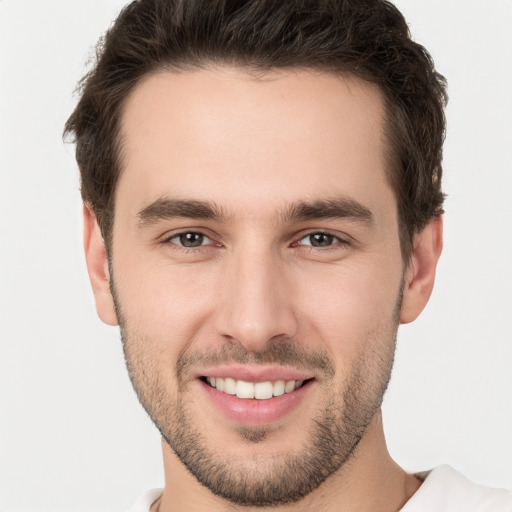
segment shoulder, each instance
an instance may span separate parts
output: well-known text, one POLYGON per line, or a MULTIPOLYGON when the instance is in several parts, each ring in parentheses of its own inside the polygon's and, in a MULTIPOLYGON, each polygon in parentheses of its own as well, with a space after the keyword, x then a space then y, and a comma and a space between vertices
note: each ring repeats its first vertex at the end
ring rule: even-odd
POLYGON ((125 512, 150 512, 150 509, 153 503, 160 497, 162 493, 162 489, 151 489, 142 495, 132 507, 125 512))
POLYGON ((448 465, 443 465, 426 474, 425 481, 417 492, 403 508, 401 512, 424 512, 428 511, 445 512, 512 512, 512 492, 502 489, 495 489, 474 484, 448 465))

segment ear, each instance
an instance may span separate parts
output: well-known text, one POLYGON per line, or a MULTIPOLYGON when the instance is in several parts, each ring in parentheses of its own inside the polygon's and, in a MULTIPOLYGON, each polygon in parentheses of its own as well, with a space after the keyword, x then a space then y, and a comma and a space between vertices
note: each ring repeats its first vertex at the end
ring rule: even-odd
POLYGON ((104 241, 95 215, 85 204, 83 209, 84 227, 84 243, 85 255, 89 276, 95 299, 97 312, 101 320, 105 323, 113 326, 118 324, 117 316, 115 310, 113 298, 110 289, 110 279, 107 254, 104 241))
POLYGON ((443 243, 443 221, 441 215, 432 220, 421 232, 416 234, 413 241, 413 248, 411 256, 404 280, 404 292, 400 318, 401 323, 408 323, 414 321, 419 315, 426 305, 429 299, 433 289, 437 264, 442 251, 443 243))

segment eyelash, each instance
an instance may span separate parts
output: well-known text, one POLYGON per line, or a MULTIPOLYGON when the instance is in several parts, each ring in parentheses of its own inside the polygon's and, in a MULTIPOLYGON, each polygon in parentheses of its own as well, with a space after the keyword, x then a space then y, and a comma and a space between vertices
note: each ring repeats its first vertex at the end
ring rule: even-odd
MULTIPOLYGON (((350 242, 346 239, 327 231, 317 230, 315 231, 311 231, 303 235, 290 245, 293 247, 299 247, 306 248, 306 250, 316 250, 324 252, 343 249, 350 245, 350 242), (333 238, 333 244, 324 247, 320 247, 309 244, 301 244, 300 242, 315 235, 324 235, 333 238)), ((221 244, 217 243, 208 235, 201 231, 188 230, 174 233, 162 240, 162 244, 171 244, 179 250, 184 251, 188 253, 192 252, 196 253, 200 249, 204 250, 216 246, 220 248, 221 244), (211 242, 194 247, 187 247, 179 243, 171 241, 185 235, 197 235, 205 238, 211 242)))
POLYGON ((171 235, 162 240, 162 244, 170 244, 174 246, 179 250, 187 252, 196 252, 200 249, 204 249, 213 246, 220 246, 220 244, 215 243, 210 236, 203 232, 199 231, 191 230, 186 231, 182 231, 171 235), (194 247, 187 247, 179 243, 171 241, 175 239, 187 235, 197 235, 205 238, 211 242, 194 247))
POLYGON ((343 249, 350 245, 350 242, 344 238, 343 238, 328 231, 316 230, 317 231, 312 231, 304 235, 295 242, 294 242, 293 246, 299 246, 307 248, 309 250, 318 250, 324 252, 343 249), (315 235, 322 235, 334 238, 333 239, 333 243, 325 247, 318 247, 311 244, 300 244, 301 241, 315 235))

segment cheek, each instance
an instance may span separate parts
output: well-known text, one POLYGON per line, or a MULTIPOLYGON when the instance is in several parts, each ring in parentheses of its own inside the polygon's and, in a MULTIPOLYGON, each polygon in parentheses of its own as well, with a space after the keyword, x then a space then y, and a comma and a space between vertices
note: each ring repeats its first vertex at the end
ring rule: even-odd
POLYGON ((151 340, 151 345, 162 351, 168 346, 176 348, 196 336, 208 317, 215 302, 215 292, 211 276, 194 268, 181 268, 156 262, 142 263, 134 258, 114 266, 114 276, 117 294, 123 320, 127 331, 137 333, 137 337, 151 340))
POLYGON ((400 294, 401 276, 400 270, 386 269, 369 266, 348 265, 343 268, 323 270, 310 273, 307 278, 301 280, 301 287, 297 294, 301 301, 297 307, 305 329, 309 330, 305 337, 315 337, 323 342, 326 349, 337 359, 349 362, 370 343, 378 339, 382 342, 393 342, 396 320, 396 309, 400 294))

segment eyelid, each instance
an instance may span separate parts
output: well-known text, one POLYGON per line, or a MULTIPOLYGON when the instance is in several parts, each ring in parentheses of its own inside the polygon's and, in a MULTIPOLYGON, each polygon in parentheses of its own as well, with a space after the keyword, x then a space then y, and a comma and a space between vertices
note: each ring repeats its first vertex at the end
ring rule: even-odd
POLYGON ((336 239, 337 243, 330 246, 324 248, 318 247, 313 247, 315 249, 325 250, 330 248, 334 248, 341 244, 342 245, 349 245, 353 239, 348 235, 344 233, 334 232, 329 230, 321 229, 311 229, 304 233, 301 233, 300 235, 292 245, 297 245, 309 247, 312 247, 310 244, 300 244, 301 241, 306 238, 316 234, 319 234, 331 236, 336 239))
MULTIPOLYGON (((202 247, 215 246, 221 246, 222 244, 216 241, 215 236, 209 233, 209 230, 201 228, 180 228, 173 231, 165 233, 159 240, 160 243, 165 244, 171 243, 177 247, 186 250, 196 250, 202 247), (192 233, 202 235, 210 242, 195 248, 190 248, 183 246, 179 243, 171 242, 172 239, 188 233, 192 233)), ((344 246, 349 245, 354 241, 352 237, 345 233, 334 232, 327 229, 310 229, 296 237, 294 242, 292 242, 291 246, 298 246, 307 247, 324 251, 330 249, 338 248, 340 245, 344 246), (300 243, 303 239, 316 234, 322 234, 331 236, 337 241, 333 245, 325 247, 315 247, 310 244, 302 244, 300 243)))
POLYGON ((167 232, 159 239, 160 243, 165 244, 170 243, 182 249, 188 250, 192 249, 196 249, 203 247, 214 245, 220 245, 215 241, 214 237, 205 230, 200 228, 186 228, 184 229, 177 229, 171 232, 167 232), (182 235, 190 233, 197 234, 203 236, 211 242, 194 248, 185 247, 180 244, 170 241, 173 239, 182 235))

